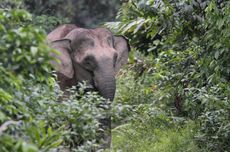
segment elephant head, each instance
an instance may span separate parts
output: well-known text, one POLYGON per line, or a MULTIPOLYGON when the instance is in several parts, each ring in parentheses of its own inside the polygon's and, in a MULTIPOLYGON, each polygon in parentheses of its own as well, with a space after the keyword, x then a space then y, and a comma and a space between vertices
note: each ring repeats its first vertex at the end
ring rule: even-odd
POLYGON ((95 89, 99 91, 99 94, 103 96, 103 97, 112 101, 114 97, 116 88, 115 80, 115 76, 121 67, 123 65, 127 63, 128 55, 130 48, 128 42, 126 38, 122 36, 116 36, 111 33, 108 29, 104 28, 87 29, 81 28, 71 25, 65 25, 58 28, 52 32, 48 35, 48 39, 51 43, 51 46, 57 49, 59 52, 59 54, 55 56, 61 61, 52 63, 60 76, 60 82, 64 87, 67 86, 69 87, 74 85, 78 82, 85 81, 93 85, 95 89))

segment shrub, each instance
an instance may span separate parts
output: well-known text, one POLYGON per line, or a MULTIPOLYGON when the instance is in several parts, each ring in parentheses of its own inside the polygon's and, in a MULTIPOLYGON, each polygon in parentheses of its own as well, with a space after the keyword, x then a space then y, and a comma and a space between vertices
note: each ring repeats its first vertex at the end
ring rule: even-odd
POLYGON ((106 101, 95 93, 84 93, 85 86, 82 84, 78 92, 70 90, 71 94, 70 98, 64 102, 57 101, 61 94, 61 92, 57 86, 55 79, 52 73, 52 69, 49 63, 51 59, 49 55, 52 50, 45 43, 45 32, 39 28, 30 24, 32 15, 24 10, 16 9, 10 9, 6 10, 0 10, 0 30, 1 38, 0 43, 1 47, 0 66, 0 101, 1 105, 0 110, 0 152, 10 152, 15 151, 20 152, 53 151, 68 149, 74 151, 89 151, 97 147, 95 141, 99 124, 98 120, 105 117, 106 109, 100 105, 106 101))
MULTIPOLYGON (((105 25, 117 33, 126 35, 130 39, 134 51, 142 52, 147 56, 144 60, 136 56, 137 60, 141 60, 142 64, 142 75, 146 75, 152 84, 157 86, 151 98, 153 103, 164 110, 170 115, 181 116, 199 122, 200 125, 195 133, 198 140, 196 144, 200 145, 210 151, 226 151, 229 147, 229 122, 229 74, 229 26, 229 13, 230 3, 226 1, 173 1, 169 0, 165 1, 157 0, 158 1, 146 0, 141 1, 131 0, 124 4, 118 15, 120 21, 106 23, 105 25)), ((133 89, 128 90, 136 95, 144 94, 138 91, 132 92, 136 88, 136 84, 133 89)), ((142 98, 140 102, 145 103, 145 100, 148 104, 150 100, 142 98)), ((123 97, 122 100, 128 100, 123 97)), ((143 88, 147 87, 148 85, 143 86, 143 88)))

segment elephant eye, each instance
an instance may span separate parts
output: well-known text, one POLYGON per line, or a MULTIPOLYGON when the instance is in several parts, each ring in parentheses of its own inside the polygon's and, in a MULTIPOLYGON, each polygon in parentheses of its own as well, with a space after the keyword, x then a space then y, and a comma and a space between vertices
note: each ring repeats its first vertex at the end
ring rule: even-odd
POLYGON ((83 60, 83 65, 86 69, 91 71, 95 69, 96 67, 96 62, 94 57, 92 56, 88 56, 84 58, 86 59, 83 60))

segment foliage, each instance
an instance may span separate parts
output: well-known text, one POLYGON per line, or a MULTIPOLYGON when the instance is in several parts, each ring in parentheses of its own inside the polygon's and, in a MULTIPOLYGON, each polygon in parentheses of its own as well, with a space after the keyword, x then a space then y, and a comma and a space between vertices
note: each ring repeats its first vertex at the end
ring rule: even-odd
MULTIPOLYGON (((229 52, 230 26, 229 22, 230 2, 226 1, 202 0, 129 0, 124 2, 117 16, 117 22, 109 22, 104 24, 118 34, 122 34, 129 38, 132 46, 128 66, 120 72, 118 76, 116 98, 112 105, 113 125, 113 151, 228 151, 230 135, 230 105, 229 52)), ((108 115, 107 107, 101 107, 105 101, 94 92, 85 93, 86 86, 81 83, 77 92, 75 88, 70 89, 70 98, 60 103, 59 98, 62 93, 58 87, 51 67, 49 63, 52 59, 49 55, 53 50, 45 45, 45 31, 49 31, 60 24, 70 21, 92 27, 102 21, 110 20, 120 4, 114 1, 101 1, 93 4, 91 0, 83 1, 65 1, 60 0, 50 1, 5 0, 0 2, 0 32, 1 36, 0 43, 1 48, 0 67, 0 151, 7 152, 15 151, 20 152, 53 151, 91 151, 97 149, 96 137, 99 124, 98 120, 108 115), (21 8, 31 10, 31 14, 21 8), (105 18, 103 14, 109 15, 105 18), (115 9, 110 9, 112 5, 115 9), (96 12, 100 12, 95 17, 96 12)))
POLYGON ((94 92, 84 94, 85 86, 81 84, 79 91, 70 90, 71 95, 69 99, 64 102, 60 102, 59 98, 62 94, 58 88, 49 63, 52 58, 48 55, 54 51, 45 44, 45 32, 39 28, 31 24, 31 14, 24 10, 18 9, 6 9, 0 11, 0 33, 2 37, 0 41, 1 48, 0 67, 0 134, 0 152, 11 152, 15 151, 20 152, 53 151, 63 150, 82 151, 89 151, 97 147, 96 138, 99 124, 98 120, 105 117, 106 112, 106 108, 102 105, 105 101, 94 92))
POLYGON ((114 20, 116 14, 121 4, 121 1, 111 0, 110 1, 104 0, 96 0, 98 1, 92 0, 69 0, 65 1, 61 0, 45 0, 47 1, 41 0, 0 0, 0 8, 7 9, 17 8, 18 9, 25 9, 32 14, 32 20, 31 24, 38 26, 48 32, 52 31, 53 29, 62 24, 72 23, 80 26, 90 27, 91 28, 99 25, 103 22, 107 21, 114 20))
MULTIPOLYGON (((166 112, 170 116, 180 116, 187 120, 191 119, 199 124, 197 131, 194 134, 196 140, 195 144, 204 148, 208 151, 225 151, 229 149, 229 140, 230 136, 229 131, 229 112, 230 107, 229 98, 230 92, 229 88, 230 84, 229 79, 229 29, 229 15, 230 3, 226 1, 194 1, 146 0, 138 1, 134 0, 130 0, 123 5, 118 15, 120 21, 106 23, 105 25, 117 33, 126 35, 130 39, 134 51, 142 52, 147 55, 144 59, 138 55, 131 56, 130 61, 137 67, 131 77, 138 75, 139 77, 135 81, 129 76, 124 78, 125 85, 129 93, 126 97, 124 92, 119 94, 117 98, 119 102, 136 102, 135 98, 142 97, 138 99, 138 103, 152 103, 166 112), (148 95, 141 90, 150 90, 148 95), (149 89, 152 85, 154 90, 149 89)), ((133 107, 131 112, 123 111, 131 116, 133 115, 133 107)), ((140 123, 139 128, 144 124, 140 123)))
POLYGON ((2 9, 6 9, 19 8, 23 5, 22 0, 0 0, 0 8, 2 9))
POLYGON ((54 17, 58 19, 57 22, 58 23, 62 22, 67 23, 71 22, 72 23, 82 26, 90 27, 94 27, 102 22, 113 20, 118 9, 120 5, 120 2, 115 0, 109 0, 111 1, 103 0, 70 0, 65 1, 61 0, 46 0, 48 1, 40 0, 24 0, 26 8, 36 16, 48 16, 47 21, 49 21, 50 17, 54 17), (61 20, 64 18, 66 20, 61 20))

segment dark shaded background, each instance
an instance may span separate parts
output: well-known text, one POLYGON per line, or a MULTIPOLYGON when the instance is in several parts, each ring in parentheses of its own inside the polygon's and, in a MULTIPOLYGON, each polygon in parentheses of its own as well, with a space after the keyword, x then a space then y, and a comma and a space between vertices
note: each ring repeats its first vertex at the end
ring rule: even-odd
POLYGON ((24 4, 25 6, 29 11, 30 12, 36 16, 41 15, 39 16, 43 15, 54 16, 63 19, 67 19, 63 22, 75 23, 74 24, 85 27, 94 27, 106 21, 113 21, 120 7, 122 2, 118 0, 65 0, 67 1, 59 0, 24 0, 24 4))

